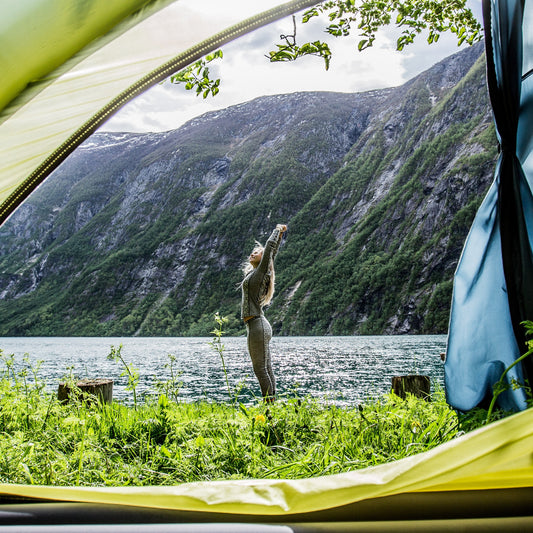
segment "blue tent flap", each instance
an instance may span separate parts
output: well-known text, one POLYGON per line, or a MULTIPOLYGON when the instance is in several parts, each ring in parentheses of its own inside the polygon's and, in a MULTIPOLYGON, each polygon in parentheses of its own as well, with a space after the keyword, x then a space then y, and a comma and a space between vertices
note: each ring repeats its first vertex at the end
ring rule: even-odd
MULTIPOLYGON (((530 182, 533 178, 531 133, 533 97, 530 72, 523 71, 531 64, 533 49, 531 39, 527 37, 527 24, 531 19, 532 4, 519 0, 483 0, 488 85, 500 147, 500 156, 496 167, 494 182, 476 216, 455 275, 445 372, 447 397, 451 405, 462 410, 468 410, 491 398, 493 385, 505 370, 527 349, 523 320, 533 320, 533 226, 533 199, 530 182)), ((511 387, 497 399, 503 409, 521 410, 527 406, 524 387, 511 387)), ((508 374, 509 384, 524 384, 533 377, 533 362, 530 356, 508 374)))

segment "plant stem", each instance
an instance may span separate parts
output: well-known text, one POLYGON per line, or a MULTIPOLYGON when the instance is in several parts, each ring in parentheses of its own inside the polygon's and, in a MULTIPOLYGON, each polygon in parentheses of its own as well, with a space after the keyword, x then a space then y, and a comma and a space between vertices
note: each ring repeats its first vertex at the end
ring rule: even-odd
POLYGON ((233 400, 233 396, 231 392, 227 371, 223 354, 225 348, 221 341, 221 338, 224 333, 222 326, 229 320, 225 317, 221 317, 218 311, 215 315, 215 321, 217 326, 211 333, 215 335, 212 342, 208 343, 219 355, 221 360, 225 378, 226 383, 230 400, 233 400))
POLYGON ((503 385, 503 381, 510 370, 520 362, 533 353, 533 348, 532 348, 518 358, 510 365, 505 369, 501 376, 499 380, 493 387, 494 393, 490 404, 488 409, 486 418, 485 423, 489 423, 498 397, 505 389, 503 385))

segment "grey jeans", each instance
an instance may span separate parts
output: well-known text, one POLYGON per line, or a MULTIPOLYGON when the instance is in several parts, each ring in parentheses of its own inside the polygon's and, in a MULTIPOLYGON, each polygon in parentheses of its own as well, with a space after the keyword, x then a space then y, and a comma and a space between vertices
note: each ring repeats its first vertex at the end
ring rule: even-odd
POLYGON ((246 322, 248 351, 252 360, 254 372, 259 382, 263 398, 275 397, 275 379, 271 364, 271 360, 269 343, 272 337, 272 329, 270 324, 264 316, 261 316, 253 318, 246 322))

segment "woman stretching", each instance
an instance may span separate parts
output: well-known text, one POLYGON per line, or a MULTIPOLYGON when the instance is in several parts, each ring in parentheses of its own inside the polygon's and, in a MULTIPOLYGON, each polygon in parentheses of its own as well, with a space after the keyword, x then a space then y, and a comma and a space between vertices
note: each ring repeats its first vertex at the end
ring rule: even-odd
POLYGON ((263 307, 269 304, 274 294, 275 282, 274 259, 287 226, 278 224, 267 241, 264 247, 256 241, 256 245, 253 250, 243 268, 244 278, 241 285, 242 290, 241 317, 246 324, 248 349, 253 365, 254 372, 259 382, 263 398, 267 401, 275 401, 275 378, 272 370, 269 343, 272 336, 272 328, 263 313, 263 307))

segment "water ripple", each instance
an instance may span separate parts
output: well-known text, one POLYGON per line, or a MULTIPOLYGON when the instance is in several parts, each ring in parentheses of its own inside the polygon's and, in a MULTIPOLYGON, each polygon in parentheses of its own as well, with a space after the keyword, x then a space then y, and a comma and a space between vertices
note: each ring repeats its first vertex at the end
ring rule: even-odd
MULTIPOLYGON (((390 390, 392 377, 407 374, 422 374, 431 376, 433 390, 437 387, 443 388, 443 366, 439 356, 446 348, 446 336, 433 336, 290 337, 276 337, 272 340, 271 349, 278 393, 282 394, 297 390, 299 394, 320 397, 337 404, 353 405, 382 395, 390 390)), ((180 395, 185 401, 204 399, 212 401, 224 401, 228 399, 227 387, 219 355, 208 345, 210 338, 152 338, 22 337, 18 338, 0 338, 0 348, 7 354, 15 353, 18 366, 23 365, 22 358, 26 352, 32 362, 42 361, 39 376, 46 381, 50 389, 56 389, 58 384, 68 374, 70 366, 77 377, 114 379, 114 398, 129 403, 132 395, 126 388, 127 378, 120 375, 123 369, 115 362, 107 359, 111 346, 123 345, 122 353, 126 361, 139 370, 140 378, 137 390, 140 395, 153 391, 156 382, 169 379, 169 372, 165 365, 169 362, 168 353, 176 357, 176 369, 182 372, 180 395)), ((246 349, 246 339, 242 337, 223 338, 225 349, 224 356, 231 388, 245 383, 240 401, 248 402, 260 393, 246 349)))

